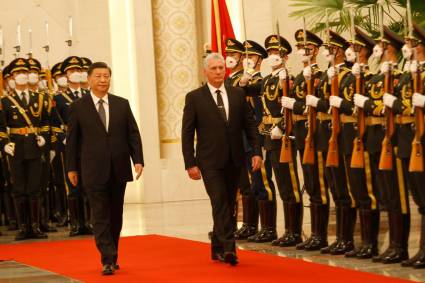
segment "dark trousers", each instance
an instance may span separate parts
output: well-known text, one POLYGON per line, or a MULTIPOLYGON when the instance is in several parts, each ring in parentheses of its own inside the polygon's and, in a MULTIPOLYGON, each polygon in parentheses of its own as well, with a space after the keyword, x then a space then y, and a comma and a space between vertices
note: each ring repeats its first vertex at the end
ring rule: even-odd
POLYGON ((240 167, 229 163, 224 169, 201 169, 202 176, 207 193, 209 196, 212 208, 213 222, 213 234, 211 239, 212 251, 216 253, 229 252, 235 252, 235 240, 234 235, 236 224, 236 217, 234 207, 235 207, 237 186, 241 170, 240 167))
POLYGON ((10 159, 11 170, 11 174, 13 183, 12 196, 16 199, 28 198, 29 199, 38 199, 41 193, 40 186, 41 182, 42 164, 41 158, 29 159, 22 159, 18 160, 12 157, 10 159))
POLYGON ((112 176, 106 184, 87 186, 87 191, 91 208, 93 223, 93 229, 96 245, 101 254, 101 260, 102 264, 112 264, 116 262, 118 257, 118 250, 119 238, 122 227, 123 220, 122 219, 124 198, 126 183, 117 182, 112 176))

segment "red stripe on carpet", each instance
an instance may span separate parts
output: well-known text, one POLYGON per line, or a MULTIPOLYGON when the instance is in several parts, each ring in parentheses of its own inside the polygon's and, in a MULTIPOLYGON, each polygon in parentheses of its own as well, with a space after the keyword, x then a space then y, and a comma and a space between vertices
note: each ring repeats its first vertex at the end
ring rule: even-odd
POLYGON ((413 282, 353 270, 312 263, 297 259, 282 257, 250 251, 237 251, 241 263, 235 267, 211 261, 209 244, 175 238, 153 235, 146 236, 122 237, 120 243, 120 254, 119 263, 121 267, 114 276, 105 277, 100 274, 101 267, 99 261, 99 255, 92 239, 0 245, 0 260, 13 260, 87 282, 171 282, 175 283, 206 282, 234 283, 267 282, 294 282, 298 283, 311 282, 342 283, 375 282, 383 283, 402 282, 413 282))

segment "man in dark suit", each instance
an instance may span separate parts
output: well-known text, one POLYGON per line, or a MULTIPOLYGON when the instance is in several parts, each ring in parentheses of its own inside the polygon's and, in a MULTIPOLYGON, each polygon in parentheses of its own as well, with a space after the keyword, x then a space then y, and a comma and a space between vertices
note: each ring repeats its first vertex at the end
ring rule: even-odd
POLYGON ((68 177, 75 187, 79 181, 77 170, 81 168, 81 180, 86 188, 92 210, 93 228, 97 247, 101 254, 101 260, 103 267, 102 274, 111 276, 118 267, 117 263, 119 235, 122 227, 122 218, 124 197, 126 182, 133 180, 130 159, 133 161, 137 178, 141 175, 144 165, 141 139, 138 128, 128 101, 122 98, 108 93, 110 84, 111 70, 104 62, 98 62, 91 65, 88 72, 91 91, 90 95, 86 95, 72 103, 69 117, 66 148, 66 162, 68 177))
POLYGON ((246 102, 243 90, 229 86, 224 85, 225 70, 224 59, 220 54, 212 53, 205 58, 204 65, 204 73, 207 79, 207 83, 201 87, 187 94, 185 104, 182 125, 182 148, 186 169, 190 178, 197 181, 202 178, 211 202, 214 225, 211 241, 212 259, 236 265, 238 261, 236 255, 234 234, 236 225, 235 209, 237 182, 244 162, 243 131, 245 131, 248 140, 253 149, 252 170, 258 170, 262 162, 262 156, 258 132, 252 111, 246 102), (196 153, 194 149, 194 141, 195 131, 197 138, 196 153))

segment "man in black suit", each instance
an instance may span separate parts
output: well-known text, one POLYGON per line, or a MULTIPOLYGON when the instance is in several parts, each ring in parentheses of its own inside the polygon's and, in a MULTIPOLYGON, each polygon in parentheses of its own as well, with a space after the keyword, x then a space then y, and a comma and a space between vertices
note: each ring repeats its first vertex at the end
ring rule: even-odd
POLYGON ((235 207, 237 183, 244 161, 243 132, 244 130, 249 142, 253 149, 252 170, 258 170, 262 162, 262 154, 259 139, 259 135, 252 111, 246 102, 243 90, 229 86, 224 86, 225 68, 224 59, 220 54, 212 53, 205 58, 204 65, 204 73, 207 79, 207 83, 201 87, 187 94, 185 104, 182 125, 182 148, 186 170, 191 179, 198 180, 202 178, 211 202, 214 225, 211 242, 212 259, 222 261, 234 265, 238 263, 236 255, 234 234, 236 225, 235 207), (194 149, 194 141, 195 131, 197 138, 196 153, 194 149))
POLYGON ((66 147, 66 162, 68 177, 75 187, 79 181, 77 170, 81 168, 81 180, 87 191, 92 212, 94 234, 97 247, 101 254, 101 260, 103 267, 102 274, 110 275, 119 268, 117 264, 119 235, 122 227, 122 218, 124 197, 126 182, 133 180, 130 159, 133 161, 137 178, 141 175, 144 166, 141 139, 139 131, 128 101, 120 97, 107 93, 110 85, 111 70, 104 62, 98 62, 91 65, 88 72, 91 91, 90 95, 86 95, 72 103, 69 117, 66 147))

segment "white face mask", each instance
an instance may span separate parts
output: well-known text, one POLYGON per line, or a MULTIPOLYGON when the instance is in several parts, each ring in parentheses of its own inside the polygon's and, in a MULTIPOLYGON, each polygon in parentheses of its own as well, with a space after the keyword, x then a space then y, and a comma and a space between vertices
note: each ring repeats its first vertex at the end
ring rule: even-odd
POLYGON ((352 48, 350 47, 348 48, 347 48, 345 52, 346 60, 349 62, 355 62, 356 60, 356 54, 352 48))
POLYGON ((378 59, 380 59, 382 57, 383 53, 383 48, 379 45, 375 45, 373 49, 373 55, 372 53, 373 58, 378 59))
POLYGON ((14 88, 15 90, 16 84, 15 80, 11 79, 13 80, 8 80, 8 84, 9 88, 13 90, 14 88))
POLYGON ((68 82, 66 76, 62 76, 58 78, 57 81, 56 81, 59 87, 66 87, 68 86, 68 82))
POLYGON ((271 54, 273 55, 268 56, 268 61, 269 59, 270 64, 272 67, 276 67, 282 64, 283 60, 282 59, 279 55, 275 54, 271 54))
POLYGON ((331 55, 329 49, 325 48, 322 53, 322 54, 327 62, 332 62, 334 58, 334 56, 332 53, 331 55))
POLYGON ((28 74, 21 74, 23 73, 16 75, 16 77, 14 79, 17 85, 24 85, 28 84, 28 74))
POLYGON ((403 58, 407 60, 411 58, 413 54, 412 49, 413 48, 411 48, 405 44, 402 48, 403 58))
POLYGON ((228 69, 232 69, 236 67, 238 62, 235 58, 231 56, 227 56, 226 59, 225 64, 226 62, 226 66, 228 69))
POLYGON ((245 70, 250 69, 254 69, 255 67, 255 63, 252 59, 248 58, 249 59, 245 58, 243 60, 243 67, 245 70))
POLYGON ((48 87, 48 85, 46 80, 42 80, 38 83, 39 87, 39 88, 43 89, 47 89, 48 87))
POLYGON ((69 77, 69 81, 73 83, 80 83, 81 81, 81 73, 79 72, 74 72, 70 74, 69 77))
POLYGON ((29 84, 34 85, 38 83, 39 82, 39 78, 38 74, 34 73, 29 73, 28 78, 28 82, 29 84))
POLYGON ((81 73, 81 83, 86 83, 88 80, 88 73, 84 71, 82 72, 81 73))
POLYGON ((298 49, 297 52, 297 54, 300 58, 303 63, 307 63, 311 57, 309 54, 309 56, 305 55, 305 49, 298 49))

